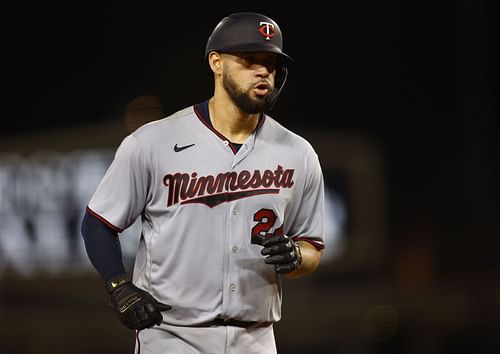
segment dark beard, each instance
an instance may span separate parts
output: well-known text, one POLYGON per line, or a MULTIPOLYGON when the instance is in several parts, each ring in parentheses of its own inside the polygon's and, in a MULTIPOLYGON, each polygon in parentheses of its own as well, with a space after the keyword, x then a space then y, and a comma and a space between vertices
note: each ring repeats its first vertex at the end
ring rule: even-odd
POLYGON ((222 79, 223 86, 236 106, 242 111, 248 114, 254 114, 267 111, 271 104, 268 98, 271 94, 272 91, 267 94, 264 98, 258 98, 254 99, 246 92, 238 89, 236 82, 232 78, 232 77, 225 72, 223 75, 223 81, 222 79))

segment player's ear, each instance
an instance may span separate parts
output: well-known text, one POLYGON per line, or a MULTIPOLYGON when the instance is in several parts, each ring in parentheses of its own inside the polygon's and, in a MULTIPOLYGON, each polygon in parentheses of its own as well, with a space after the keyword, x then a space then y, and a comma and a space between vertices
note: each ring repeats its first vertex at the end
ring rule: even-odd
POLYGON ((221 55, 220 53, 215 51, 211 51, 208 55, 208 63, 212 71, 217 74, 221 72, 222 68, 221 55))

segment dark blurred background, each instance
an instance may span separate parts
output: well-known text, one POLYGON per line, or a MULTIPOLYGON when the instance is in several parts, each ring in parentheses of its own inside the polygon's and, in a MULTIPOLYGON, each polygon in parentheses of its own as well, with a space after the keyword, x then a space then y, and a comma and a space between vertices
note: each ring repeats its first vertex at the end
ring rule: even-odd
MULTIPOLYGON (((111 313, 103 287, 86 259, 78 229, 86 203, 122 138, 138 125, 211 97, 212 81, 204 72, 203 57, 207 37, 221 18, 235 11, 257 11, 276 19, 284 34, 284 51, 295 59, 289 78, 272 116, 311 141, 323 162, 328 195, 328 231, 324 262, 310 277, 285 282, 283 320, 275 327, 279 353, 400 354, 500 353, 500 246, 499 217, 498 62, 498 3, 493 1, 355 1, 339 0, 239 5, 235 2, 218 2, 205 5, 153 2, 4 3, 3 8, 3 108, 0 130, 0 338, 2 353, 132 353, 134 338, 111 313)), ((137 224, 122 236, 127 265, 131 265, 138 235, 137 224)))

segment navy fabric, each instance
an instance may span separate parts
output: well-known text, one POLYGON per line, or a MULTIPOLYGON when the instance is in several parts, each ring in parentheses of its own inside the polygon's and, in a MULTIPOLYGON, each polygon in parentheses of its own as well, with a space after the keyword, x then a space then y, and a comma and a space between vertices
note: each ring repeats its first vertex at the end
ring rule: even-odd
POLYGON ((117 232, 109 228, 101 221, 86 211, 81 226, 81 231, 88 256, 92 264, 96 269, 105 283, 118 276, 126 273, 123 263, 121 247, 117 232))

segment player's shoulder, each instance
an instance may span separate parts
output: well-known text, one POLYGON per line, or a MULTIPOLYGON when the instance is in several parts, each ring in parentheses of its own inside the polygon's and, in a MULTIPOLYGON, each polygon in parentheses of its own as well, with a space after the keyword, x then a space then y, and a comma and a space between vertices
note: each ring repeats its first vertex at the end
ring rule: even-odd
POLYGON ((277 141, 286 146, 290 146, 296 149, 300 147, 313 153, 315 153, 314 148, 308 139, 306 138, 300 133, 296 131, 291 128, 285 126, 272 117, 266 114, 265 129, 265 134, 268 134, 272 137, 277 141))
POLYGON ((189 106, 181 109, 169 115, 159 119, 151 121, 139 127, 130 134, 140 140, 146 140, 146 141, 157 138, 162 138, 164 139, 170 135, 178 134, 180 126, 185 125, 187 119, 194 116, 193 106, 189 106))

